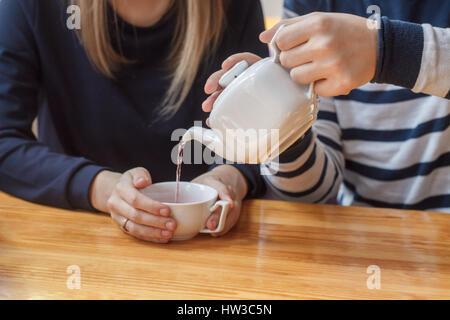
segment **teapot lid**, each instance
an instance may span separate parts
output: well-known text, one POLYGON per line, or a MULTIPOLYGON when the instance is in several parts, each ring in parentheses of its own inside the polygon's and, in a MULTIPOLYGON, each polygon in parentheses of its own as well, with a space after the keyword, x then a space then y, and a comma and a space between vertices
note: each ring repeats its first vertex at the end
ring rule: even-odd
POLYGON ((235 79, 249 67, 248 62, 244 60, 243 60, 236 64, 220 78, 219 83, 219 85, 223 88, 225 88, 235 79))
MULTIPOLYGON (((222 76, 219 80, 219 84, 222 88, 226 88, 230 83, 246 70, 249 66, 247 61, 243 60, 236 64, 222 76)), ((280 57, 281 51, 276 43, 276 39, 279 32, 287 25, 283 24, 279 28, 276 32, 271 41, 270 46, 274 49, 274 53, 273 62, 280 64, 280 57)))
MULTIPOLYGON (((242 60, 236 64, 222 76, 219 80, 219 85, 224 89, 228 86, 245 71, 249 68, 248 61, 242 60)), ((276 42, 276 40, 280 32, 288 25, 282 24, 275 33, 271 40, 270 45, 274 51, 273 62, 281 65, 280 57, 281 51, 276 42)), ((318 99, 314 89, 314 82, 310 84, 309 89, 307 94, 310 100, 317 108, 318 99)))

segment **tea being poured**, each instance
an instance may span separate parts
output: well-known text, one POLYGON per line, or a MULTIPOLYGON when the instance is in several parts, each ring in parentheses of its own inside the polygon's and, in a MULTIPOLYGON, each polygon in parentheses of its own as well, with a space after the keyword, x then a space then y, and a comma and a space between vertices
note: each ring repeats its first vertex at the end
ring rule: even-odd
POLYGON ((212 111, 209 116, 209 125, 211 129, 195 126, 187 131, 183 140, 189 139, 198 141, 214 152, 218 156, 229 161, 250 164, 259 164, 273 160, 303 136, 313 124, 317 118, 318 109, 317 96, 314 92, 314 83, 307 85, 300 85, 293 81, 288 70, 283 67, 279 59, 280 51, 275 41, 278 34, 284 27, 282 25, 273 38, 271 45, 275 52, 274 57, 261 60, 250 66, 245 60, 237 63, 220 78, 219 83, 223 90, 214 102, 212 111))
POLYGON ((176 178, 176 184, 175 199, 175 203, 178 203, 179 201, 179 188, 181 173, 181 168, 183 157, 183 151, 187 141, 185 141, 181 140, 178 147, 177 163, 176 178))
POLYGON ((214 102, 213 109, 209 116, 210 129, 197 126, 190 128, 182 137, 178 152, 177 166, 177 183, 176 200, 178 200, 178 194, 183 148, 187 141, 196 140, 222 158, 234 162, 252 164, 264 163, 274 159, 288 148, 304 135, 317 119, 318 109, 318 98, 314 91, 314 83, 307 85, 300 85, 292 81, 289 71, 282 66, 279 58, 281 52, 275 41, 279 32, 283 29, 284 25, 278 29, 272 40, 271 45, 275 52, 274 57, 261 60, 250 66, 244 60, 238 63, 220 78, 219 83, 223 90, 214 102))

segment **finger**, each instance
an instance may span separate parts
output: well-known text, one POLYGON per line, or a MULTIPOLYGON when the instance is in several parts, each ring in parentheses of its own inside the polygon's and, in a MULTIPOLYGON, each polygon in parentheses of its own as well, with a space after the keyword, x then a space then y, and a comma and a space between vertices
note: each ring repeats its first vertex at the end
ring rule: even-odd
MULTIPOLYGON (((235 200, 236 198, 236 194, 232 186, 228 185, 227 187, 229 196, 230 196, 232 200, 235 200)), ((232 201, 231 206, 233 206, 233 202, 232 201)))
POLYGON ((173 237, 173 232, 168 230, 165 230, 157 228, 145 226, 138 224, 130 220, 127 224, 127 229, 130 234, 140 239, 147 241, 152 241, 156 239, 169 239, 173 237))
POLYGON ((202 110, 205 112, 211 112, 213 108, 214 103, 220 94, 223 90, 218 90, 208 97, 202 104, 202 110))
MULTIPOLYGON (((206 226, 211 230, 215 230, 217 227, 219 222, 220 216, 221 208, 219 208, 213 212, 209 217, 207 221, 206 226)), ((231 199, 235 199, 235 194, 233 190, 229 185, 227 188, 231 199)), ((230 200, 225 200, 230 202, 230 210, 231 210, 235 207, 236 203, 236 201, 230 200)), ((226 229, 225 227, 224 230, 226 229)))
POLYGON ((230 185, 225 187, 227 188, 218 190, 219 198, 221 200, 230 202, 229 203, 230 210, 234 208, 235 193, 230 185))
POLYGON ((227 58, 222 64, 222 70, 217 71, 211 75, 208 79, 205 84, 204 90, 206 94, 211 94, 220 88, 219 83, 220 78, 237 63, 244 60, 248 63, 249 66, 262 59, 253 53, 245 52, 236 54, 235 54, 227 58))
MULTIPOLYGON (((173 237, 173 233, 172 231, 155 228, 141 225, 134 222, 128 219, 126 226, 127 233, 141 240, 157 242, 163 241, 167 241, 173 237)), ((115 212, 111 212, 111 216, 116 223, 122 228, 123 219, 124 217, 119 214, 115 212)))
POLYGON ((255 63, 260 60, 261 60, 261 57, 252 53, 246 52, 242 53, 235 54, 227 58, 222 64, 222 69, 227 71, 231 69, 235 64, 244 60, 248 63, 249 66, 255 63))
POLYGON ((350 90, 344 90, 339 83, 330 79, 322 79, 320 80, 315 82, 314 89, 315 93, 323 97, 330 97, 340 95, 344 95, 348 94, 350 90))
POLYGON ((235 202, 234 205, 234 209, 231 210, 227 216, 223 230, 220 232, 210 234, 214 237, 219 237, 224 235, 230 231, 236 224, 239 218, 240 214, 240 208, 237 202, 235 202))
POLYGON ((249 66, 262 59, 253 53, 245 52, 241 53, 235 54, 227 58, 222 64, 222 70, 217 71, 211 75, 208 79, 205 84, 204 90, 206 94, 211 94, 220 88, 219 83, 220 78, 237 63, 244 60, 248 63, 249 66))
POLYGON ((276 43, 281 51, 287 51, 308 41, 311 35, 311 31, 307 28, 305 20, 300 20, 295 23, 288 25, 283 29, 279 32, 276 38, 276 43))
POLYGON ((148 197, 132 186, 131 176, 128 180, 125 178, 117 184, 116 190, 119 196, 130 205, 134 208, 142 210, 153 214, 162 216, 167 217, 170 215, 170 209, 165 205, 148 197))
POLYGON ((211 94, 220 88, 219 83, 220 78, 225 74, 227 70, 222 70, 224 69, 217 71, 210 76, 206 82, 204 88, 205 93, 207 94, 211 94))
POLYGON ((215 189, 218 192, 218 196, 220 200, 228 201, 230 202, 230 206, 232 206, 234 200, 231 195, 230 190, 232 190, 232 188, 227 186, 218 180, 214 179, 213 179, 209 181, 208 180, 208 185, 215 189))
POLYGON ((219 213, 217 209, 216 211, 209 216, 206 223, 207 228, 212 231, 216 229, 218 225, 219 221, 219 213))
POLYGON ((108 203, 108 209, 113 212, 117 213, 124 217, 125 217, 138 224, 173 231, 175 231, 177 225, 176 221, 172 218, 168 218, 154 215, 135 208, 131 206, 123 200, 116 200, 108 203))
POLYGON ((286 51, 282 51, 280 55, 280 61, 283 66, 288 69, 291 69, 313 61, 314 57, 311 49, 310 48, 309 42, 306 43, 286 51))
POLYGON ((260 41, 264 43, 270 43, 274 36, 278 30, 282 25, 288 25, 293 24, 306 18, 312 14, 306 14, 308 15, 299 16, 294 18, 286 19, 282 20, 276 24, 271 28, 261 33, 259 37, 260 41))
MULTIPOLYGON (((230 204, 230 209, 233 209, 234 207, 235 192, 231 186, 227 186, 216 180, 208 182, 208 185, 217 190, 218 194, 220 200, 228 201, 230 204)), ((221 209, 217 209, 214 213, 211 214, 207 220, 206 225, 208 229, 212 230, 216 229, 219 222, 220 214, 221 209)))
MULTIPOLYGON (((122 230, 126 233, 128 234, 130 233, 122 229, 122 226, 125 218, 122 216, 113 212, 111 212, 111 217, 113 220, 120 228, 122 230)), ((151 241, 157 243, 169 243, 167 242, 171 239, 167 238, 152 238, 151 240, 147 240, 147 241, 151 241)), ((126 225, 127 231, 128 229, 128 225, 130 222, 129 220, 126 225)), ((135 237, 136 236, 132 235, 133 236, 135 237)))
POLYGON ((324 78, 326 73, 327 72, 318 67, 317 63, 313 63, 309 63, 293 68, 290 72, 291 79, 295 82, 299 84, 309 84, 316 81, 324 78))
POLYGON ((282 25, 288 23, 288 19, 286 20, 282 20, 276 24, 271 28, 267 30, 262 32, 259 36, 260 41, 264 43, 270 43, 273 38, 275 34, 282 25))
POLYGON ((147 169, 140 167, 129 170, 127 173, 131 175, 133 182, 134 186, 139 189, 147 187, 152 181, 151 182, 151 177, 147 169))

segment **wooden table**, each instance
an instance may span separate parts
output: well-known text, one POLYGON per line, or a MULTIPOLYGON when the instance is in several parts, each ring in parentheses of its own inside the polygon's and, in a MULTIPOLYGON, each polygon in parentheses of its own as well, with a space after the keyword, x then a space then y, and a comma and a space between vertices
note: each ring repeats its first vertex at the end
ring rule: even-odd
POLYGON ((236 228, 225 237, 216 239, 201 235, 190 241, 160 245, 142 242, 124 234, 107 215, 56 209, 29 203, 0 193, 0 299, 144 299, 332 299, 450 298, 450 214, 317 205, 258 200, 246 202, 240 221, 236 228), (68 266, 79 266, 81 289, 67 289, 68 266), (380 269, 380 289, 368 289, 367 279, 376 273, 367 274, 367 268, 373 264, 380 269))

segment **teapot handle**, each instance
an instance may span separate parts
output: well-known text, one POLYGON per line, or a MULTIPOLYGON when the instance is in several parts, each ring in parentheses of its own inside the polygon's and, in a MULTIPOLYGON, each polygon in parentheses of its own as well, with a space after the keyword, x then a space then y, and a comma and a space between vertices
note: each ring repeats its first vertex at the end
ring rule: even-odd
MULTIPOLYGON (((274 50, 274 54, 273 61, 276 63, 281 64, 280 57, 281 51, 278 46, 276 42, 276 39, 279 33, 282 29, 286 27, 286 24, 282 24, 278 29, 274 35, 271 41, 270 45, 273 49, 274 50)), ((317 106, 317 95, 315 94, 314 87, 314 82, 312 82, 309 87, 308 94, 309 99, 314 102, 313 103, 316 108, 317 106)))
POLYGON ((280 64, 280 57, 281 51, 278 46, 276 42, 276 39, 279 33, 286 25, 284 24, 280 26, 274 35, 270 43, 271 48, 273 48, 274 52, 273 62, 280 64))

